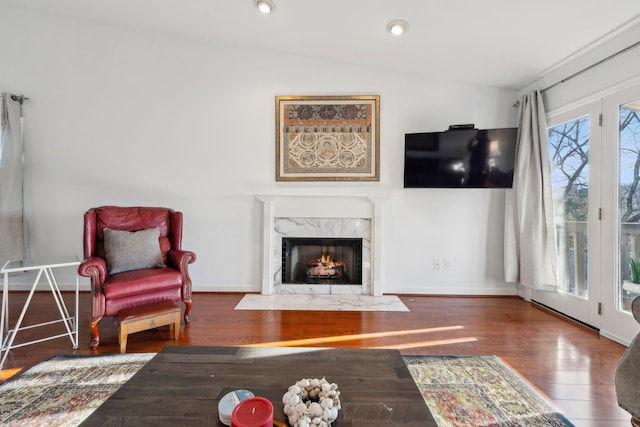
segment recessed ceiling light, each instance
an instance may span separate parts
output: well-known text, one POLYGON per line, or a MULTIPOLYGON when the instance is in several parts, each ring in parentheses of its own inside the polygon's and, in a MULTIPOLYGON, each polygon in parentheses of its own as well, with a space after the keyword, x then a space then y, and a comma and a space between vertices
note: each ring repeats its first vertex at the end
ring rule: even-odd
POLYGON ((394 21, 390 21, 387 25, 387 31, 396 36, 402 35, 404 33, 408 31, 409 27, 408 23, 406 21, 402 20, 392 20, 394 21))
POLYGON ((254 0, 255 5, 262 13, 267 14, 273 13, 275 10, 275 6, 272 0, 254 0))

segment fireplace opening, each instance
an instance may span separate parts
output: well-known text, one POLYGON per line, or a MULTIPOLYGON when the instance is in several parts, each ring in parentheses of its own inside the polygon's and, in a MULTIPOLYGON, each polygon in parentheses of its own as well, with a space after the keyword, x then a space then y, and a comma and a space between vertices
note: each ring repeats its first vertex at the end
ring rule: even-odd
POLYGON ((282 284, 351 284, 362 285, 362 238, 282 238, 282 284))

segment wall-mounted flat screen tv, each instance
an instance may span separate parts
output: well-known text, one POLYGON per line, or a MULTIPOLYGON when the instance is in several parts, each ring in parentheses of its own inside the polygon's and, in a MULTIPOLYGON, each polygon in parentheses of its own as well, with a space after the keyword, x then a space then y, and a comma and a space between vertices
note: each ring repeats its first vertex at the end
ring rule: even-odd
POLYGON ((439 132, 405 134, 404 183, 404 188, 512 188, 516 148, 517 128, 500 128, 498 129, 457 129, 439 132))

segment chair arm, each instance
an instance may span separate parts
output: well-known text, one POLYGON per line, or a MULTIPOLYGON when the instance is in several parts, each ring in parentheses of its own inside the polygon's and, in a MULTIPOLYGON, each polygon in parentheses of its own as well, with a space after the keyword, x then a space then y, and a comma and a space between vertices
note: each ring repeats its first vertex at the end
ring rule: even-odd
MULTIPOLYGON (((621 358, 617 363, 614 374, 614 382, 616 395, 619 406, 634 416, 630 425, 638 425, 633 421, 640 418, 640 387, 637 386, 640 382, 640 332, 632 340, 621 358)), ((636 296, 632 302, 631 307, 632 314, 637 321, 640 322, 640 296, 636 296)))
POLYGON ((640 323, 640 295, 636 296, 632 302, 631 307, 631 309, 633 316, 638 323, 640 323))
POLYGON ((195 253, 191 251, 173 249, 167 252, 167 262, 168 266, 178 270, 182 273, 188 275, 188 264, 194 263, 196 259, 195 253))
POLYGON ((92 280, 92 284, 102 284, 106 279, 106 263, 104 259, 99 257, 94 256, 86 259, 82 262, 78 268, 78 274, 85 277, 90 277, 92 280))
POLYGON ((181 288, 182 300, 186 303, 185 322, 190 323, 189 314, 191 307, 192 295, 191 280, 188 271, 188 264, 195 262, 196 256, 194 252, 182 250, 172 249, 167 254, 167 265, 180 271, 183 277, 182 290, 181 288))
MULTIPOLYGON (((82 276, 91 278, 92 324, 92 329, 95 328, 95 332, 97 335, 97 324, 102 317, 105 309, 105 298, 102 287, 103 284, 106 279, 106 263, 104 259, 99 257, 94 256, 86 259, 82 262, 78 268, 78 273, 82 276)), ((94 337, 94 342, 92 342, 92 346, 98 346, 95 336, 94 337)))

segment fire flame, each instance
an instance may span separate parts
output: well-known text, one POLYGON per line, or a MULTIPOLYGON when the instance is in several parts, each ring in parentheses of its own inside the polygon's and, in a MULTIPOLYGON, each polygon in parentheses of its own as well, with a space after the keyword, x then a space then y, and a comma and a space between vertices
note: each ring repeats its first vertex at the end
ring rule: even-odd
POLYGON ((327 269, 332 268, 342 267, 343 270, 346 274, 346 263, 343 261, 335 261, 330 254, 322 254, 321 257, 315 260, 315 264, 327 269))
POLYGON ((334 261, 333 260, 330 254, 324 255, 326 254, 322 254, 322 256, 317 260, 316 261, 321 264, 325 267, 335 267, 334 261))

